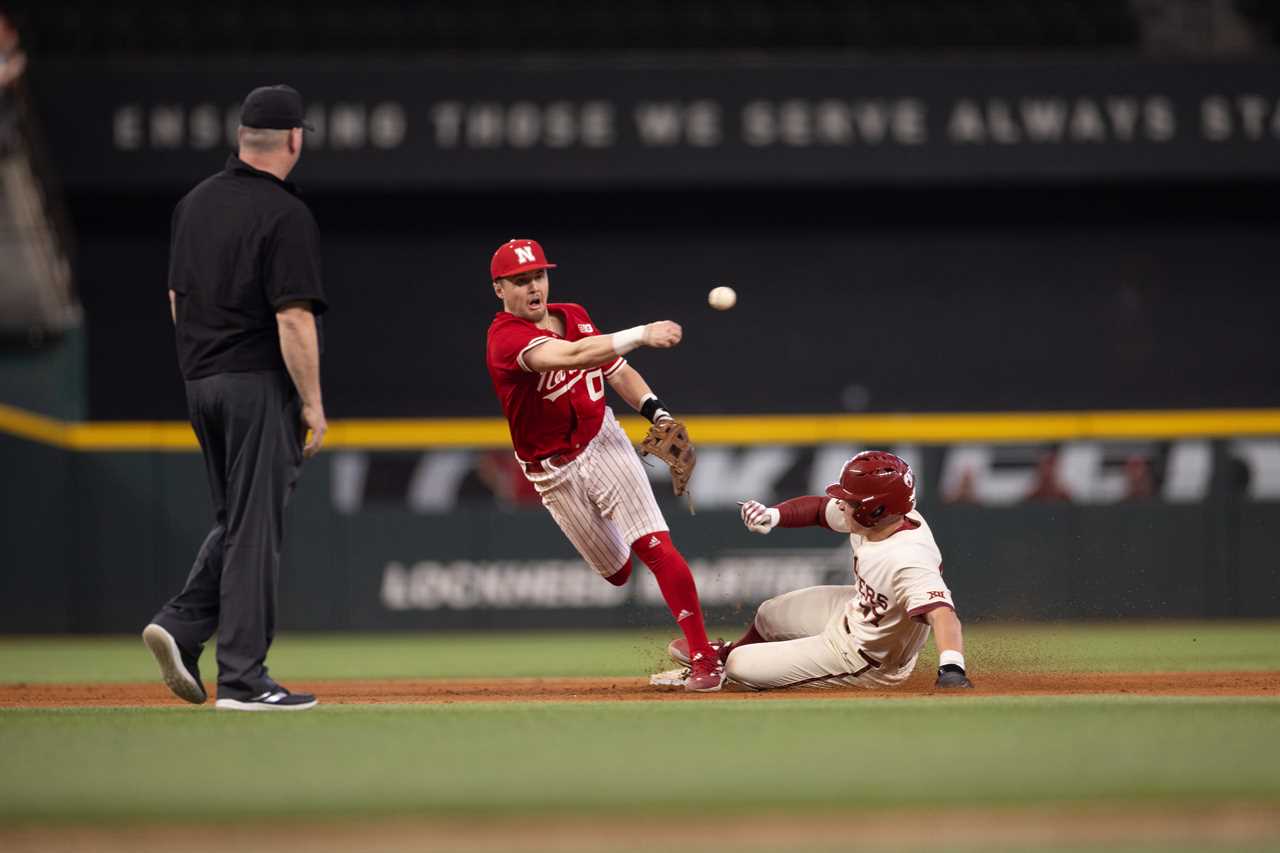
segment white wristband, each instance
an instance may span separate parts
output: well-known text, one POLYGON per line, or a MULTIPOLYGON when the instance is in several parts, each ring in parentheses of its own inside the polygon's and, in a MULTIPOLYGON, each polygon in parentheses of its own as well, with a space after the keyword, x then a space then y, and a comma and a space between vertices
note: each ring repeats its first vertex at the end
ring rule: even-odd
POLYGON ((960 667, 963 671, 965 668, 965 661, 962 653, 954 650, 945 650, 940 653, 938 661, 939 667, 947 665, 954 665, 960 667))
POLYGON ((625 330, 613 333, 611 337, 611 343, 616 354, 622 356, 642 345, 645 330, 645 326, 637 326, 625 330))

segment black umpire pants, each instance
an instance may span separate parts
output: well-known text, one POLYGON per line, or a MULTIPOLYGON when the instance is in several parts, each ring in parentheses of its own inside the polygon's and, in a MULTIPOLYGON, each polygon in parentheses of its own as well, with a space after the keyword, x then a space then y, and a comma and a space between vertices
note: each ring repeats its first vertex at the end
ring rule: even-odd
POLYGON ((168 629, 184 652, 198 657, 205 643, 217 632, 218 698, 247 699, 276 688, 264 662, 273 639, 284 512, 300 473, 305 432, 301 420, 301 402, 287 374, 282 370, 219 374, 185 382, 189 414, 203 454, 215 512, 215 526, 205 538, 183 590, 163 607, 153 621, 168 629))

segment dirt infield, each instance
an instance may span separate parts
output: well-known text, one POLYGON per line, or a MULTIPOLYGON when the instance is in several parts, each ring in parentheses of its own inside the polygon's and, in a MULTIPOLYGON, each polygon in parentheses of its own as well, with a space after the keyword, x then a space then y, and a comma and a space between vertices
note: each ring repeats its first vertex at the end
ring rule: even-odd
MULTIPOLYGON (((873 691, 854 688, 787 690, 760 693, 732 688, 716 694, 690 694, 678 689, 650 687, 646 678, 604 678, 432 680, 350 680, 297 683, 295 689, 316 693, 325 704, 440 704, 474 702, 525 702, 702 701, 840 698, 878 700, 934 694, 931 674, 920 672, 898 689, 873 691)), ((1035 696, 1121 694, 1164 696, 1280 696, 1280 672, 1243 672, 1137 673, 990 673, 977 678, 975 691, 947 691, 953 696, 1035 696)), ((0 684, 0 708, 144 707, 181 705, 160 682, 143 683, 65 684, 0 684)))

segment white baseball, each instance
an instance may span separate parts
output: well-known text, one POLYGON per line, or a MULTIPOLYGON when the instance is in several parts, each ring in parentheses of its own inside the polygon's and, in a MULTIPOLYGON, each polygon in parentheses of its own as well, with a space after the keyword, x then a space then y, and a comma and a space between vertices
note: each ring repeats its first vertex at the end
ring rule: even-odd
POLYGON ((710 291, 708 295, 708 302, 710 306, 718 310, 727 310, 733 307, 736 303, 737 296, 733 288, 726 286, 717 286, 710 291))

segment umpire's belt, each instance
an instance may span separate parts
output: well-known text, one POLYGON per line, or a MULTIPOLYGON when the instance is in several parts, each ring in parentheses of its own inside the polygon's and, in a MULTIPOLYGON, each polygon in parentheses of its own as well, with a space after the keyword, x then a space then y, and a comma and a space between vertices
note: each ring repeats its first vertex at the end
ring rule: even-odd
POLYGON ((557 454, 524 463, 524 470, 528 473, 546 473, 547 469, 544 464, 557 468, 562 467, 580 455, 586 449, 585 445, 561 454, 557 454))

